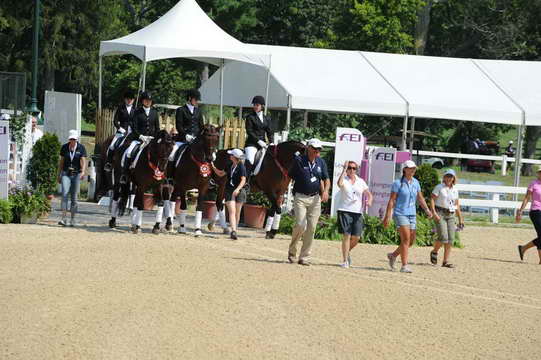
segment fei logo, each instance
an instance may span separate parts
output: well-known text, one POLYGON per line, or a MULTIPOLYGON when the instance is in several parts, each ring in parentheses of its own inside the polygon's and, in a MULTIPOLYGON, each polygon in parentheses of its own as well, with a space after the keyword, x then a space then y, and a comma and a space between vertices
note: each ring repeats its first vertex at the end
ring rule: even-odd
POLYGON ((394 153, 389 153, 379 152, 381 153, 377 153, 375 159, 377 160, 390 161, 394 161, 394 153))
POLYGON ((341 141, 358 142, 362 142, 362 135, 360 134, 355 134, 348 133, 340 135, 339 140, 341 141))

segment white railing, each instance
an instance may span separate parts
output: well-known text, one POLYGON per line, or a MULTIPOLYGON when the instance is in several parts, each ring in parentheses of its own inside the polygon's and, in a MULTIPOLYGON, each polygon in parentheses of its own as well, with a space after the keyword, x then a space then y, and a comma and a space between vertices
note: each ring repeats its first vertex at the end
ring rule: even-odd
MULTIPOLYGON (((455 188, 459 191, 460 199, 460 203, 461 207, 467 206, 474 207, 480 207, 489 208, 491 223, 499 223, 499 209, 516 209, 520 208, 522 202, 518 201, 500 200, 500 197, 505 194, 526 194, 526 187, 499 186, 489 185, 465 184, 457 184, 455 188), (465 198, 465 196, 476 196, 476 193, 487 193, 488 198, 483 199, 477 198, 465 198)), ((529 209, 529 204, 527 204, 526 209, 529 209)))

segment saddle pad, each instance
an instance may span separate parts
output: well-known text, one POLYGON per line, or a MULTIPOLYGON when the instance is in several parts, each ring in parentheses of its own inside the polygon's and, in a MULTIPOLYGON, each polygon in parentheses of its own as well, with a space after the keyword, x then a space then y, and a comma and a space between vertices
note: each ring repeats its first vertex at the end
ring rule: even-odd
POLYGON ((265 156, 267 150, 264 148, 263 148, 257 151, 254 161, 254 164, 256 164, 252 175, 255 176, 260 172, 262 166, 263 160, 265 156))
POLYGON ((180 160, 181 160, 184 153, 188 147, 188 144, 186 143, 182 145, 181 145, 177 151, 174 158, 175 168, 179 166, 180 160))
POLYGON ((142 152, 147 145, 146 143, 143 143, 136 146, 135 147, 132 152, 131 156, 134 160, 130 166, 131 170, 135 168, 138 161, 142 152), (134 154, 136 154, 135 158, 134 158, 134 154))

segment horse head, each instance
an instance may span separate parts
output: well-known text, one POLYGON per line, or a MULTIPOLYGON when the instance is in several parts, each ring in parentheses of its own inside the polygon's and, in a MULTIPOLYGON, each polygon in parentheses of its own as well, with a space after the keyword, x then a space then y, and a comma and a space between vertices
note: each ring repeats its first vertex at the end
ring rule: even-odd
POLYGON ((174 144, 173 138, 170 133, 165 130, 160 130, 156 136, 149 145, 149 149, 150 155, 158 166, 160 170, 164 171, 167 165, 168 158, 173 148, 174 144))
POLYGON ((206 157, 202 160, 208 162, 212 161, 213 154, 217 149, 219 145, 219 140, 221 128, 220 127, 216 127, 210 124, 204 125, 204 127, 200 137, 201 143, 203 149, 204 157, 206 157))
POLYGON ((277 157, 281 164, 287 169, 289 169, 293 162, 294 157, 297 155, 304 155, 306 151, 306 145, 300 142, 296 141, 286 141, 277 145, 277 157))

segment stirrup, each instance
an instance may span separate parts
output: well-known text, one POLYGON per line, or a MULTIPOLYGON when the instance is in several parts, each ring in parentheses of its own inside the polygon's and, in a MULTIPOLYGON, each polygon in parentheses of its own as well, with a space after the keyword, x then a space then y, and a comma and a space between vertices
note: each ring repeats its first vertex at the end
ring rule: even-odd
POLYGON ((119 180, 120 184, 123 184, 124 185, 128 183, 127 175, 123 174, 123 176, 122 174, 119 180))
POLYGON ((113 168, 111 163, 109 162, 107 162, 104 167, 104 171, 109 172, 111 172, 113 168))

